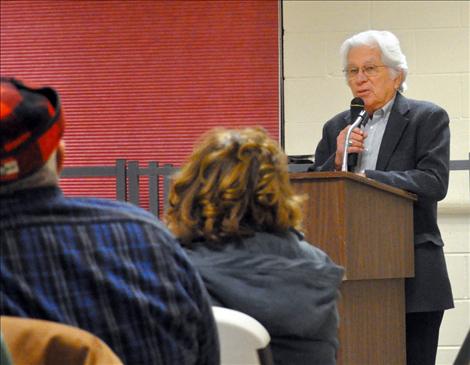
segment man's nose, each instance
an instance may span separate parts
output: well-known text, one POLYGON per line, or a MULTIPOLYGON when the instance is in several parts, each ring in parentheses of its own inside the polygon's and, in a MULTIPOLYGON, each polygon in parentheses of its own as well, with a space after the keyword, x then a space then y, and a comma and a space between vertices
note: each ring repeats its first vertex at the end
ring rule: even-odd
POLYGON ((363 82, 368 80, 368 78, 362 69, 359 69, 359 71, 357 75, 356 76, 356 81, 359 82, 363 82))

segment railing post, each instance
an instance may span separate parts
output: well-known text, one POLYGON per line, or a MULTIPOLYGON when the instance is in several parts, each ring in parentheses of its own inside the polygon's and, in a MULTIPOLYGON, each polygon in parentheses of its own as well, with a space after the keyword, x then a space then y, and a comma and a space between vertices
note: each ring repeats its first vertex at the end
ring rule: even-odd
POLYGON ((158 176, 158 163, 153 161, 152 161, 148 163, 148 173, 149 179, 148 183, 149 195, 149 208, 150 212, 159 217, 159 194, 158 190, 159 185, 158 176))
POLYGON ((177 171, 176 170, 171 164, 165 164, 162 169, 163 169, 162 173, 164 177, 163 178, 163 194, 164 212, 167 210, 169 201, 170 183, 171 185, 172 174, 177 171))
POLYGON ((126 179, 126 160, 124 159, 117 159, 116 162, 116 199, 122 201, 126 201, 127 195, 126 186, 127 188, 126 179))
POLYGON ((140 195, 139 194, 139 170, 138 161, 129 161, 128 164, 127 174, 128 186, 128 201, 138 206, 139 206, 140 195))

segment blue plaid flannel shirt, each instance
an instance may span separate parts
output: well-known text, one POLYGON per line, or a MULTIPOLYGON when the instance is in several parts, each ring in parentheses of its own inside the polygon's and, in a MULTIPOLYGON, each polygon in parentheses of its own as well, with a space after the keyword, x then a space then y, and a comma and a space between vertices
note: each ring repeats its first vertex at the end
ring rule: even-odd
POLYGON ((184 365, 188 364, 219 365, 218 340, 209 300, 201 280, 182 249, 164 226, 150 213, 126 203, 95 199, 65 198, 58 187, 28 190, 0 197, 0 283, 1 287, 0 314, 44 319, 69 324, 87 330, 104 340, 127 365, 184 365))

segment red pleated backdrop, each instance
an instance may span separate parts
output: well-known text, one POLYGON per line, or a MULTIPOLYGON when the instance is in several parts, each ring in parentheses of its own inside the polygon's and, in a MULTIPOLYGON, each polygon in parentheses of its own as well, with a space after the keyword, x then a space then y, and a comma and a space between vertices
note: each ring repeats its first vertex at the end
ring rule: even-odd
MULTIPOLYGON (((121 1, 20 0, 1 2, 1 74, 57 87, 61 95, 66 117, 67 166, 113 165, 116 159, 138 160, 144 167, 149 160, 180 165, 188 155, 198 137, 205 131, 214 126, 236 127, 258 125, 265 127, 273 138, 279 139, 279 57, 278 0, 149 1, 145 0, 121 1)), ((63 180, 62 187, 67 195, 87 195, 115 198, 114 179, 63 180)))

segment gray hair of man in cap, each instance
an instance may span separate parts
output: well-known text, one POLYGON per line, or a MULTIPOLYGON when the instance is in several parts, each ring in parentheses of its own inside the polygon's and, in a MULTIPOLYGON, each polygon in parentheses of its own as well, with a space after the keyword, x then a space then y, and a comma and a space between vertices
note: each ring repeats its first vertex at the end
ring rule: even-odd
POLYGON ((59 182, 59 174, 62 168, 62 162, 64 151, 64 143, 62 141, 57 150, 53 152, 50 157, 42 167, 31 175, 7 185, 0 185, 0 194, 11 194, 18 191, 28 189, 39 187, 54 186, 58 186, 59 182))

